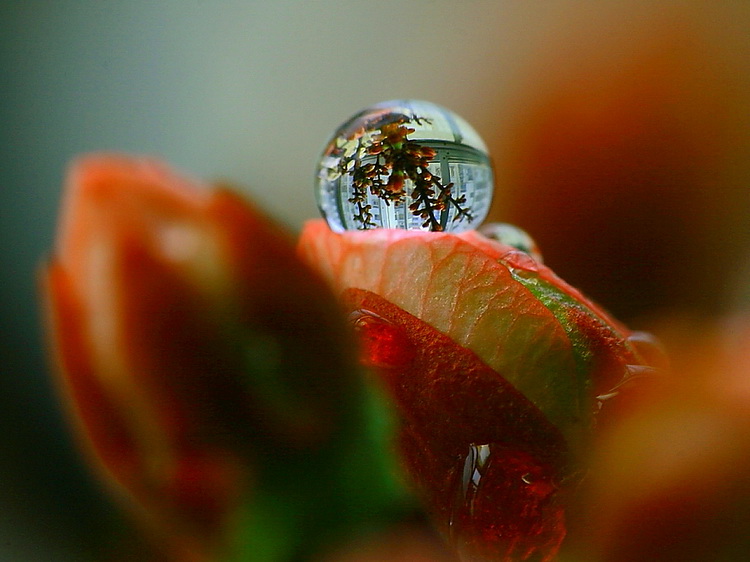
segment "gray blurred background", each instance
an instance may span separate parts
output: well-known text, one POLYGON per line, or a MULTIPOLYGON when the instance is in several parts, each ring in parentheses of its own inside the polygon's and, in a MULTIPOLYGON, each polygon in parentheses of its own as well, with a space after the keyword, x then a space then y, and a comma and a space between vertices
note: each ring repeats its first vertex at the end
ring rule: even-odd
MULTIPOLYGON (((665 78, 675 92, 633 88, 635 108, 640 98, 691 92, 687 104, 676 105, 676 133, 697 136, 708 127, 706 142, 728 147, 720 164, 733 188, 731 226, 742 251, 748 234, 738 226, 746 223, 748 61, 750 57, 750 2, 446 1, 221 1, 3 2, 0 18, 0 262, 0 560, 83 560, 117 519, 79 459, 60 414, 47 373, 35 290, 35 270, 51 247, 65 164, 78 153, 107 150, 157 155, 198 178, 230 180, 295 232, 307 218, 317 217, 311 179, 320 150, 336 126, 361 107, 392 98, 422 98, 450 107, 473 124, 495 153, 499 182, 495 218, 514 217, 506 204, 523 161, 513 150, 515 138, 534 115, 533 99, 582 80, 585 92, 602 84, 584 78, 636 64, 635 79, 658 83, 663 74, 637 74, 638 62, 665 48, 677 46, 677 75, 665 78), (717 65, 710 81, 701 68, 684 70, 696 54, 717 65), (721 117, 724 129, 710 129, 714 119, 703 108, 728 107, 721 117), (713 76, 720 76, 719 101, 711 105, 713 76), (671 42, 658 42, 672 33, 671 42)), ((565 137, 567 130, 557 130, 548 138, 565 137)))

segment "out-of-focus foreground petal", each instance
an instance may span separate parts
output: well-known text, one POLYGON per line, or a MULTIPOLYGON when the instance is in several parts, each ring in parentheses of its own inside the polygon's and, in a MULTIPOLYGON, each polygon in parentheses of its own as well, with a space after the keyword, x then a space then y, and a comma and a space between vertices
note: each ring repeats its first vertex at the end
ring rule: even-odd
MULTIPOLYGON (((745 318, 727 330, 700 325, 701 334, 683 334, 669 343, 674 352, 674 372, 644 395, 633 398, 600 436, 592 460, 587 490, 580 497, 582 518, 574 532, 580 560, 619 562, 629 561, 732 562, 747 559, 750 554, 750 353, 750 319, 745 318)), ((672 326, 672 334, 683 329, 672 326)))
POLYGON ((392 508, 400 495, 375 430, 365 421, 364 406, 381 407, 376 398, 365 393, 358 379, 347 329, 329 289, 296 256, 288 237, 239 197, 224 189, 211 190, 182 178, 158 162, 115 155, 93 155, 77 161, 70 170, 55 251, 44 271, 44 290, 48 304, 49 328, 64 393, 86 450, 104 478, 140 517, 171 557, 180 560, 242 559, 263 561, 284 560, 312 552, 346 526, 349 532, 364 520, 392 508))

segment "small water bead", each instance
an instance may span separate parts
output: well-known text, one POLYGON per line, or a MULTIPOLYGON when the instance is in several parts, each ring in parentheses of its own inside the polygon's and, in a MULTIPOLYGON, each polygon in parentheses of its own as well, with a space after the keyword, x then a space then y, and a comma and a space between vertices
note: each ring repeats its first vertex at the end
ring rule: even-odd
POLYGON ((564 506, 558 494, 559 484, 555 468, 524 448, 503 443, 473 444, 469 445, 460 474, 460 485, 452 507, 450 527, 452 539, 457 546, 461 562, 475 562, 481 560, 550 560, 565 536, 564 506))
POLYGON ((518 227, 508 223, 489 223, 480 227, 480 232, 486 237, 512 247, 527 254, 539 263, 543 263, 543 259, 540 251, 537 245, 531 236, 526 232, 518 227))
POLYGON ((362 110, 338 128, 326 146, 317 170, 316 185, 316 200, 321 213, 334 231, 388 228, 458 232, 477 227, 484 220, 490 207, 493 190, 493 174, 486 146, 474 129, 458 115, 436 104, 415 100, 395 100, 378 104, 362 110))
POLYGON ((633 331, 627 338, 627 342, 636 349, 643 359, 645 364, 659 370, 668 371, 670 367, 670 360, 665 347, 656 336, 650 333, 641 331, 633 331))
POLYGON ((626 338, 626 342, 635 349, 641 363, 624 365, 622 378, 609 390, 596 396, 597 403, 601 413, 602 407, 612 405, 613 399, 617 401, 637 400, 641 394, 650 392, 667 382, 663 375, 670 370, 670 361, 665 349, 657 337, 647 332, 635 331, 626 338))
POLYGON ((359 309, 349 314, 349 321, 358 337, 362 350, 361 361, 366 365, 372 367, 390 368, 405 367, 414 357, 415 351, 401 328, 369 310, 359 309))

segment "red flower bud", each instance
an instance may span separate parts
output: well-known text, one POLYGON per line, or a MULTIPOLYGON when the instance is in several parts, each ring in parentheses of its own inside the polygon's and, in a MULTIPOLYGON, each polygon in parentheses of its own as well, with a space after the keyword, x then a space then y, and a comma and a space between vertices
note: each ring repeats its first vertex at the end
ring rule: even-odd
MULTIPOLYGON (((157 162, 107 155, 82 158, 70 170, 56 248, 43 274, 50 330, 62 387, 83 443, 104 477, 180 560, 200 560, 223 556, 240 507, 250 505, 267 481, 279 478, 278 464, 300 467, 320 489, 336 486, 334 451, 353 439, 352 403, 360 388, 354 378, 346 327, 327 288, 296 256, 293 247, 281 232, 236 195, 224 189, 210 190, 181 178, 157 162)), ((289 545, 298 537, 287 536, 289 545)))

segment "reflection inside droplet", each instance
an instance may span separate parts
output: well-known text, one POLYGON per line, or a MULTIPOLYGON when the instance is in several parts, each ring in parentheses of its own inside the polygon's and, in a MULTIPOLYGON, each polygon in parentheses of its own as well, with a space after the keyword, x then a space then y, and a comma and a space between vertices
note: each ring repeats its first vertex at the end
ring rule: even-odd
POLYGON ((474 129, 458 115, 438 105, 418 100, 395 100, 378 104, 362 110, 338 128, 324 150, 318 167, 316 181, 316 198, 320 211, 334 231, 392 228, 457 232, 477 227, 484 220, 491 204, 493 185, 493 175, 486 146, 474 129))
POLYGON ((473 496, 474 492, 478 489, 482 476, 482 471, 485 466, 490 455, 490 449, 489 444, 476 445, 472 443, 469 447, 469 451, 465 459, 462 478, 462 492, 464 500, 469 500, 469 510, 473 511, 472 499, 468 496, 473 496))

